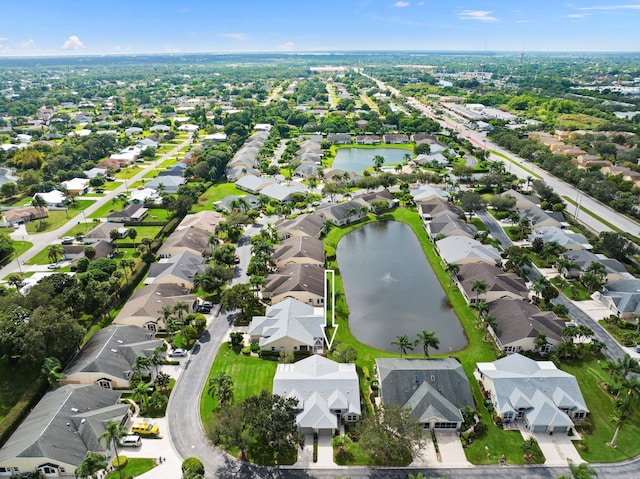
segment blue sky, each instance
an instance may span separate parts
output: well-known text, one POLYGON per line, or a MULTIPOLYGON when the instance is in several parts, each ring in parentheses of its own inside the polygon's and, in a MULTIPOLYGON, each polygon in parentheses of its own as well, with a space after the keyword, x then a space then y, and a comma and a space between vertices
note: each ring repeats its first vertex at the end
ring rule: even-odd
POLYGON ((496 51, 640 51, 640 0, 619 0, 567 1, 559 0, 262 0, 154 0, 30 0, 25 2, 3 1, 0 28, 0 56, 139 53, 357 50, 481 50, 496 51))

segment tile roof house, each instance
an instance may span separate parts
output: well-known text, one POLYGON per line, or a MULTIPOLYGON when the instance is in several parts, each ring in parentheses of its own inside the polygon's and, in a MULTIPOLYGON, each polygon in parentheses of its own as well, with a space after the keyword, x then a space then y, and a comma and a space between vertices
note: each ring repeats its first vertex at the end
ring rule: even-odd
POLYGON ((137 356, 150 357, 155 349, 163 345, 164 341, 160 339, 154 339, 154 333, 146 329, 132 325, 112 325, 96 332, 76 355, 64 370, 65 378, 61 380, 59 384, 95 384, 103 388, 112 389, 129 388, 129 381, 134 371, 133 366, 137 356))
POLYGON ((263 350, 276 352, 285 351, 306 351, 316 353, 323 353, 325 349, 324 332, 325 319, 323 307, 314 307, 292 298, 288 298, 280 302, 267 307, 265 316, 254 316, 247 331, 253 343, 257 343, 263 350))
POLYGON ((493 404, 496 412, 504 422, 521 421, 530 432, 567 433, 587 416, 589 412, 577 381, 575 377, 558 369, 551 361, 535 361, 519 354, 512 354, 491 363, 478 362, 476 373, 493 404))
POLYGON ((207 267, 206 261, 201 255, 195 254, 189 251, 183 251, 168 258, 162 258, 159 262, 151 264, 145 281, 145 285, 155 283, 168 283, 177 284, 182 287, 190 290, 194 288, 193 280, 195 276, 204 272, 207 267))
POLYGON ((129 405, 120 403, 121 392, 106 389, 93 385, 66 385, 49 392, 41 399, 0 450, 0 470, 4 471, 3 477, 26 477, 22 475, 36 471, 47 477, 75 477, 74 473, 77 466, 82 462, 89 451, 104 453, 108 456, 110 451, 98 439, 105 432, 107 421, 114 420, 126 425, 129 418, 129 405))
POLYGON ((502 259, 497 249, 491 246, 484 245, 477 240, 468 238, 465 236, 452 236, 436 241, 436 248, 443 261, 447 264, 459 264, 483 262, 488 264, 497 265, 501 263, 502 259))
POLYGON ((166 258, 174 256, 186 251, 201 256, 209 251, 211 247, 210 240, 210 232, 196 227, 192 227, 174 231, 167 239, 158 251, 158 256, 162 258, 166 258))
POLYGON ((624 319, 635 320, 636 315, 640 315, 640 279, 635 278, 631 279, 624 279, 603 285, 603 291, 598 291, 591 296, 600 302, 610 309, 612 313, 624 319))
POLYGON ((300 432, 304 434, 309 434, 323 430, 333 432, 338 429, 343 422, 354 422, 358 420, 361 414, 359 382, 355 364, 338 363, 316 354, 292 364, 279 364, 273 380, 273 393, 286 398, 292 397, 298 399, 298 406, 300 410, 296 418, 296 423, 300 432))
POLYGON ((4 212, 5 221, 8 223, 24 223, 35 220, 48 217, 48 207, 38 208, 30 206, 25 207, 19 207, 8 210, 4 212))
POLYGON ((324 245, 322 241, 309 236, 299 236, 283 240, 274 250, 273 257, 277 268, 283 268, 290 264, 307 264, 320 267, 324 267, 324 245))
POLYGON ((565 248, 565 250, 589 250, 593 248, 586 238, 582 235, 568 230, 553 226, 543 226, 535 229, 529 236, 529 241, 532 241, 536 238, 541 238, 545 244, 547 243, 554 242, 565 248))
POLYGON ((286 219, 275 224, 275 226, 279 239, 286 239, 291 237, 308 236, 318 239, 320 238, 324 230, 324 220, 318 216, 313 214, 301 214, 292 219, 286 219))
POLYGON ((263 298, 272 300, 272 304, 278 303, 288 298, 294 298, 307 304, 318 306, 324 305, 325 286, 324 279, 324 269, 320 267, 304 264, 289 264, 278 271, 268 276, 267 281, 262 291, 263 298))
POLYGON ((540 332, 546 334, 547 344, 542 352, 548 352, 554 349, 563 341, 562 331, 567 324, 550 311, 540 311, 535 305, 523 300, 511 299, 499 299, 488 304, 488 314, 495 318, 496 328, 489 328, 499 349, 507 353, 514 353, 522 351, 534 351, 538 349, 535 342, 540 332))
POLYGON ((456 281, 462 293, 469 304, 475 304, 478 295, 479 300, 488 303, 501 299, 528 299, 529 291, 524 280, 515 274, 506 272, 494 265, 483 263, 468 263, 460 266, 456 281), (477 295, 473 289, 473 284, 475 280, 483 280, 487 285, 487 290, 484 294, 477 295))
POLYGON ((425 429, 440 430, 459 430, 463 421, 461 410, 466 407, 475 407, 470 385, 461 364, 455 358, 431 359, 376 358, 376 369, 380 385, 380 401, 384 404, 397 404, 411 409, 411 415, 417 419, 425 429))
POLYGON ((127 325, 134 325, 155 332, 165 328, 162 311, 165 306, 172 308, 179 302, 183 302, 189 305, 193 305, 197 298, 196 295, 189 294, 189 290, 177 284, 167 283, 153 283, 155 284, 146 285, 136 290, 125 304, 118 315, 114 320, 114 324, 127 325))

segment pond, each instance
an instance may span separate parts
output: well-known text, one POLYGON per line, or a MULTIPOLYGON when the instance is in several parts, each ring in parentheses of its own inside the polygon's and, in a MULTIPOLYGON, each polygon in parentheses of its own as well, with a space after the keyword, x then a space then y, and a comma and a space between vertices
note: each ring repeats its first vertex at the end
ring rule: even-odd
MULTIPOLYGON (((407 335, 412 342, 421 330, 433 331, 440 342, 439 352, 448 352, 463 349, 468 343, 460 322, 449 304, 445 294, 426 257, 417 238, 409 226, 401 222, 389 221, 365 225, 345 235, 339 242, 336 253, 350 314, 349 325, 351 332, 360 342, 380 349, 398 352, 397 347, 390 344, 400 335, 407 335)), ((417 345, 414 352, 422 352, 421 346, 417 345)))
POLYGON ((17 179, 17 177, 13 176, 11 170, 7 169, 8 168, 1 167, 0 170, 0 185, 9 182, 15 182, 17 179))
POLYGON ((412 154, 410 150, 399 148, 340 148, 337 152, 332 164, 332 168, 358 173, 362 173, 367 168, 373 167, 373 162, 372 160, 375 155, 380 155, 384 157, 386 165, 401 163, 405 161, 405 156, 407 153, 412 154))

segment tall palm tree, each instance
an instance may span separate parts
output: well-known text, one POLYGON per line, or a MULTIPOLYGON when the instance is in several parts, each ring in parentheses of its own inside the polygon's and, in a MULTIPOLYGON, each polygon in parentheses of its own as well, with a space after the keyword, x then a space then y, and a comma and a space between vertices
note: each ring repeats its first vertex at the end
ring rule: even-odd
POLYGON ((452 263, 448 263, 446 267, 446 271, 449 272, 452 282, 459 272, 460 266, 459 264, 452 263))
POLYGON ((439 349, 439 339, 434 335, 436 334, 432 331, 423 330, 417 334, 417 338, 414 344, 417 345, 422 345, 425 357, 429 358, 429 353, 428 351, 429 347, 433 347, 435 350, 439 349))
MULTIPOLYGON (((117 446, 119 441, 125 436, 127 432, 125 427, 119 421, 113 420, 109 420, 106 425, 105 432, 99 437, 99 441, 104 443, 107 448, 113 447, 116 457, 117 462, 119 463, 119 456, 117 446)), ((120 478, 122 479, 122 469, 120 469, 120 478)))
POLYGON ((40 225, 44 225, 43 224, 45 220, 44 211, 47 208, 48 204, 45 199, 40 196, 41 195, 36 194, 32 199, 31 202, 31 206, 33 206, 39 212, 41 217, 40 220, 40 225))
POLYGON ((486 342, 489 332, 489 328, 490 328, 495 332, 497 328, 497 324, 496 319, 494 316, 488 314, 483 317, 484 332, 484 339, 486 342))
POLYGON ((131 228, 127 230, 127 235, 132 241, 134 248, 136 247, 135 240, 138 234, 137 230, 135 228, 131 228))
POLYGON ((576 262, 570 259, 561 257, 557 260, 556 264, 559 271, 564 277, 569 278, 571 277, 572 270, 580 266, 576 262))
POLYGON ((183 320, 184 313, 189 311, 189 306, 186 302, 182 301, 177 301, 173 309, 174 312, 177 313, 178 319, 181 323, 183 320))
POLYGON ((51 244, 47 249, 47 256, 49 260, 53 263, 57 262, 59 258, 62 258, 64 251, 63 246, 60 244, 51 244))
POLYGON ((475 304, 477 305, 479 302, 479 297, 480 295, 485 293, 488 289, 488 284, 485 280, 481 279, 477 279, 472 282, 472 286, 471 288, 476 294, 475 304))
POLYGON ((391 344, 399 347, 401 357, 409 351, 413 351, 414 348, 407 335, 402 335, 398 336, 396 341, 392 341, 391 344))
POLYGON ((156 377, 158 374, 158 366, 164 362, 164 352, 161 346, 154 348, 152 353, 149 357, 149 361, 150 365, 154 367, 156 377))
POLYGON ((614 411, 609 418, 611 422, 615 424, 616 428, 612 439, 610 443, 611 447, 616 447, 616 444, 619 433, 624 424, 632 415, 632 411, 630 406, 629 395, 626 399, 617 405, 614 411))
POLYGON ((62 366, 60 360, 54 357, 46 357, 43 363, 42 370, 41 370, 43 375, 47 380, 50 386, 55 389, 59 386, 59 381, 67 377, 61 372, 62 366))

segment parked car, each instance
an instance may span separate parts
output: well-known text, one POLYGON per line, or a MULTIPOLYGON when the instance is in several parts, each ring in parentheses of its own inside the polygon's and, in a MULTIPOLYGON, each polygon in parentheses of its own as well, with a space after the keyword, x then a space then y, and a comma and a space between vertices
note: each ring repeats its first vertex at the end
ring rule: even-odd
POLYGON ((208 301, 204 301, 206 302, 199 303, 195 308, 195 312, 209 314, 213 308, 213 304, 208 301))
POLYGON ((240 257, 237 255, 235 255, 234 262, 235 264, 239 264, 240 262, 240 257))
POLYGON ((68 245, 73 243, 74 241, 74 237, 70 236, 66 236, 62 238, 62 244, 68 245))
POLYGON ((56 270, 61 268, 61 265, 58 263, 53 263, 51 264, 50 264, 46 267, 50 270, 56 270))
POLYGON ((132 428, 132 433, 137 434, 141 436, 150 436, 159 434, 159 427, 153 424, 140 422, 142 423, 135 423, 132 428))
POLYGON ((141 438, 139 435, 127 435, 120 440, 120 446, 125 447, 137 447, 141 446, 142 443, 141 438))
POLYGON ((173 349, 169 354, 170 357, 184 357, 187 355, 187 351, 185 349, 177 348, 178 349, 173 349))

